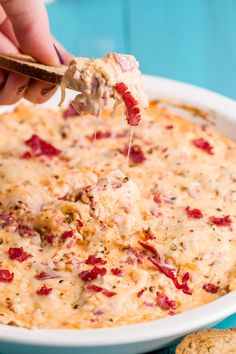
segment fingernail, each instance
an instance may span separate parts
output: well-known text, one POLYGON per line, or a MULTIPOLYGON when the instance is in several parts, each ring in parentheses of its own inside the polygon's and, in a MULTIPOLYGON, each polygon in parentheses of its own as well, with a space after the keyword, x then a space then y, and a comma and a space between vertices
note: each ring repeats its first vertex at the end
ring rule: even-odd
POLYGON ((26 84, 24 85, 19 87, 17 91, 17 93, 18 95, 24 93, 27 89, 29 86, 30 85, 26 84))
POLYGON ((60 64, 64 65, 65 63, 62 57, 62 56, 59 51, 55 44, 53 44, 55 50, 59 60, 60 64))
POLYGON ((51 92, 51 91, 55 89, 55 85, 53 85, 53 86, 41 89, 41 95, 44 96, 51 92))

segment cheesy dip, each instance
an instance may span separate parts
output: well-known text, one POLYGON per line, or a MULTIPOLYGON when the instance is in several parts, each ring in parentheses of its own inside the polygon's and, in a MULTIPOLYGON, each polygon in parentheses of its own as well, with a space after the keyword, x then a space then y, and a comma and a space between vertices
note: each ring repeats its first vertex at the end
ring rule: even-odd
POLYGON ((29 328, 92 328, 117 326, 162 318, 186 311, 211 301, 236 288, 235 274, 236 234, 236 148, 235 143, 221 136, 211 128, 190 122, 164 108, 157 102, 152 102, 139 125, 134 131, 128 166, 126 161, 131 128, 119 112, 111 119, 107 111, 98 119, 85 114, 77 118, 71 111, 37 109, 21 105, 13 112, 0 116, 0 323, 29 328), (94 143, 94 128, 96 124, 96 142, 94 143))
POLYGON ((110 104, 113 99, 114 111, 118 105, 123 105, 128 124, 134 126, 138 125, 141 118, 141 113, 148 105, 148 101, 143 89, 141 73, 139 69, 139 64, 135 57, 131 55, 115 53, 108 53, 105 57, 96 59, 80 57, 72 59, 64 75, 61 85, 62 94, 61 103, 65 100, 65 88, 69 87, 79 92, 71 104, 78 114, 88 113, 94 116, 100 116, 105 107, 110 104))

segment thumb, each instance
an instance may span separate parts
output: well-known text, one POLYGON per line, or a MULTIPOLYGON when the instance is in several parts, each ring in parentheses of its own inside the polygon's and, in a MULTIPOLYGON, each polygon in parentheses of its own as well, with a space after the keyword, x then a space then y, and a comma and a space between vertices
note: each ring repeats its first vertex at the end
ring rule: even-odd
POLYGON ((13 26, 15 34, 19 43, 19 47, 20 51, 33 57, 40 62, 51 65, 60 65, 59 60, 53 45, 52 39, 50 33, 48 17, 45 6, 41 0, 10 0, 12 1, 4 0, 0 0, 0 4, 3 8, 6 14, 13 26))

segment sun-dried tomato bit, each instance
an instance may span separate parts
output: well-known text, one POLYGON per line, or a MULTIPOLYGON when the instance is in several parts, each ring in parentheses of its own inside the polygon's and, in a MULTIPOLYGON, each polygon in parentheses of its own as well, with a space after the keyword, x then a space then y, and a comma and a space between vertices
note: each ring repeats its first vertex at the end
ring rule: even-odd
POLYGON ((160 260, 160 256, 157 250, 152 246, 148 244, 141 241, 139 241, 139 243, 143 248, 151 253, 152 253, 153 256, 159 260, 160 260))
POLYGON ((104 268, 100 268, 96 266, 94 266, 91 270, 83 271, 79 274, 79 277, 84 281, 90 281, 95 279, 99 276, 104 276, 106 274, 107 270, 104 268))
POLYGON ((185 211, 188 217, 195 219, 199 219, 203 218, 203 215, 201 210, 195 208, 191 209, 188 205, 185 209, 185 211))
POLYGON ((194 146, 202 150, 211 155, 215 154, 214 153, 213 148, 214 150, 213 146, 211 146, 209 142, 202 138, 197 138, 199 139, 193 139, 192 142, 194 146))
POLYGON ((63 114, 63 118, 67 119, 67 118, 71 117, 78 116, 78 114, 72 105, 71 103, 66 110, 64 110, 63 114))
POLYGON ((52 279, 59 278, 59 276, 56 271, 52 270, 50 270, 46 272, 44 271, 42 271, 38 273, 34 276, 35 279, 40 280, 52 279))
MULTIPOLYGON (((146 159, 146 158, 140 146, 136 144, 137 145, 132 145, 130 148, 130 152, 129 157, 134 163, 139 164, 143 163, 146 159)), ((121 152, 124 156, 127 156, 128 152, 128 147, 127 144, 121 152)))
POLYGON ((230 216, 228 215, 220 217, 211 216, 209 219, 209 221, 210 223, 215 225, 219 227, 223 227, 230 226, 232 224, 232 220, 230 216))
POLYGON ((190 278, 190 274, 187 272, 183 275, 182 279, 182 283, 180 283, 176 275, 176 269, 172 268, 169 267, 160 263, 156 258, 150 257, 147 259, 163 274, 167 277, 171 279, 176 288, 182 290, 184 294, 192 295, 192 293, 187 283, 190 278))
POLYGON ((49 288, 45 285, 43 286, 39 289, 36 291, 37 295, 42 296, 47 296, 52 292, 52 288, 49 288))
POLYGON ((115 276, 121 277, 123 274, 121 269, 119 268, 112 268, 111 271, 111 273, 115 276))
POLYGON ((219 286, 217 286, 211 283, 206 283, 203 285, 203 289, 207 292, 212 293, 217 293, 219 289, 219 286))
POLYGON ((26 152, 20 157, 24 158, 28 158, 42 156, 46 156, 50 158, 58 155, 62 152, 60 150, 56 148, 51 144, 42 139, 34 133, 31 138, 26 141, 25 144, 31 148, 31 151, 26 152))
POLYGON ((86 261, 85 262, 86 264, 93 265, 103 265, 107 263, 108 262, 104 260, 100 257, 96 257, 95 255, 89 255, 86 261))
POLYGON ((90 284, 86 286, 86 289, 92 291, 90 292, 95 292, 102 293, 104 296, 109 297, 115 296, 117 293, 103 288, 94 284, 90 284))
POLYGON ((168 125, 165 127, 168 131, 169 130, 173 129, 174 126, 172 125, 168 125))
POLYGON ((0 282, 7 283, 9 283, 13 281, 14 277, 14 273, 10 273, 10 271, 6 269, 0 269, 0 282))
POLYGON ((8 252, 9 256, 9 258, 13 260, 17 260, 19 262, 23 262, 29 258, 30 258, 33 256, 22 249, 24 248, 22 247, 18 248, 9 248, 8 252))
POLYGON ((157 300, 156 298, 157 303, 161 308, 170 310, 171 309, 175 309, 176 307, 176 303, 175 301, 170 299, 165 295, 158 292, 156 294, 157 298, 157 300))
POLYGON ((126 107, 126 112, 127 120, 128 124, 132 126, 136 126, 138 125, 141 118, 140 109, 139 109, 137 100, 136 100, 128 89, 128 87, 122 82, 121 82, 114 85, 115 90, 120 94, 123 101, 126 107))
POLYGON ((73 230, 67 230, 69 231, 64 231, 61 236, 62 240, 64 241, 68 239, 73 237, 74 233, 73 230))

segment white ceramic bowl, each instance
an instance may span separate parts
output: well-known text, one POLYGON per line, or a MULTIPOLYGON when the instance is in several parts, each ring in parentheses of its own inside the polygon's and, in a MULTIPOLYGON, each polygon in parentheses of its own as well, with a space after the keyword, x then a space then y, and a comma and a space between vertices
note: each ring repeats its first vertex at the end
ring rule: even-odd
MULTIPOLYGON (((230 315, 236 312, 236 292, 232 292, 217 300, 196 309, 177 315, 163 319, 134 325, 123 326, 118 328, 83 330, 29 330, 8 326, 0 326, 0 353, 23 354, 30 353, 39 354, 45 353, 55 354, 84 353, 109 354, 134 354, 147 352, 167 345, 184 335, 191 332, 210 327, 230 315)), ((236 139, 236 102, 222 96, 200 88, 185 84, 165 79, 149 76, 144 77, 146 91, 150 98, 172 99, 176 102, 185 104, 199 108, 208 111, 215 111, 217 129, 226 135, 236 139)), ((58 94, 45 106, 55 107, 58 102, 58 94)), ((10 108, 1 107, 0 112, 8 110, 10 108)))

